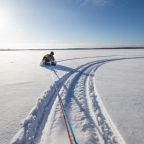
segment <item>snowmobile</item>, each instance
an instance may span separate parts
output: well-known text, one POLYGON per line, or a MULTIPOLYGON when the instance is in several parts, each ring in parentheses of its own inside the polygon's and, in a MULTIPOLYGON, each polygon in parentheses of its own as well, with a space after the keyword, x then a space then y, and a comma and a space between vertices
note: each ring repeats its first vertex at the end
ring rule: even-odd
POLYGON ((50 61, 48 62, 44 60, 42 60, 41 65, 42 66, 46 65, 51 66, 56 66, 56 61, 50 61))

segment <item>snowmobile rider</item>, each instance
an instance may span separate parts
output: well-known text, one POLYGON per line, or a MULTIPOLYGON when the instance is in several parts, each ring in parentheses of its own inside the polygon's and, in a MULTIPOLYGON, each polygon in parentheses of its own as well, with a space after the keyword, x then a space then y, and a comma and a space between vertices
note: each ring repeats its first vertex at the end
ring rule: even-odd
POLYGON ((51 50, 50 54, 46 54, 43 58, 43 59, 44 64, 51 63, 49 64, 54 63, 55 63, 54 52, 52 51, 51 50))

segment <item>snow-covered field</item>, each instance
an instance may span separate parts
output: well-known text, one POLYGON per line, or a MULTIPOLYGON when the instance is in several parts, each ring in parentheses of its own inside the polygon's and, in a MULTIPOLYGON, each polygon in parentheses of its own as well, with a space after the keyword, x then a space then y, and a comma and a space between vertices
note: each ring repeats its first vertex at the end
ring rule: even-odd
POLYGON ((67 114, 70 120, 76 139, 79 144, 117 144, 117 143, 121 144, 125 143, 130 144, 140 144, 144 143, 144 127, 143 123, 144 119, 144 95, 143 97, 144 89, 143 87, 144 83, 144 50, 83 50, 79 51, 65 50, 54 51, 57 62, 58 60, 58 65, 50 70, 48 67, 41 67, 40 64, 41 58, 49 51, 0 51, 0 117, 0 143, 5 144, 10 143, 21 143, 30 144, 34 143, 45 144, 47 143, 54 144, 58 143, 65 144, 69 143, 67 134, 62 115, 58 98, 58 93, 61 97, 67 114), (56 70, 57 75, 53 74, 56 70))

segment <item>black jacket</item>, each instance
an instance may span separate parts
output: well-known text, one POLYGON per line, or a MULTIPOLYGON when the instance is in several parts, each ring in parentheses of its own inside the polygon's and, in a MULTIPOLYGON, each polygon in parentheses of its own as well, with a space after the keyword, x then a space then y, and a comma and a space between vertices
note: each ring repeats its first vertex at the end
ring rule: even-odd
POLYGON ((54 56, 50 54, 46 54, 43 58, 43 60, 47 61, 47 62, 51 61, 55 61, 55 60, 54 56))

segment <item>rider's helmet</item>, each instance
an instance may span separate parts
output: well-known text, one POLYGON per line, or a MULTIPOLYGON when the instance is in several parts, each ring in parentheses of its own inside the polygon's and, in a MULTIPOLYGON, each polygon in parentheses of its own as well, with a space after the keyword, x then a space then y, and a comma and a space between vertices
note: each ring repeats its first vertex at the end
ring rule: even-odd
POLYGON ((53 55, 54 55, 54 52, 52 50, 50 54, 53 55))

